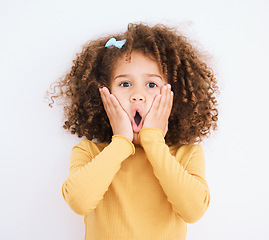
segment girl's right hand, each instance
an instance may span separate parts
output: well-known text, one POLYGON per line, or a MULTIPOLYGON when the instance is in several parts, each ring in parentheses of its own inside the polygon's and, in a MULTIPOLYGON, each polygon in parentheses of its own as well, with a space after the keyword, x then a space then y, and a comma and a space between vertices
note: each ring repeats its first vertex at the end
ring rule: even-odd
POLYGON ((104 87, 99 89, 101 97, 104 107, 105 110, 109 119, 112 130, 114 135, 120 135, 125 137, 131 141, 132 143, 133 139, 133 132, 130 119, 128 115, 121 106, 119 102, 115 96, 109 92, 108 88, 104 87))

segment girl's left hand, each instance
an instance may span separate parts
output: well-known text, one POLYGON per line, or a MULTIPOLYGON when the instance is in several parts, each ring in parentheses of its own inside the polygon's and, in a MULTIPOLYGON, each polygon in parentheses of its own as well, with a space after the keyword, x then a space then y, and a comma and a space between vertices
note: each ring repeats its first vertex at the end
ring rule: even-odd
POLYGON ((161 93, 156 96, 148 113, 144 121, 143 128, 156 128, 160 129, 164 132, 165 136, 168 130, 168 121, 171 111, 173 103, 173 93, 171 90, 171 86, 172 85, 168 84, 164 86, 163 86, 161 90, 161 93))

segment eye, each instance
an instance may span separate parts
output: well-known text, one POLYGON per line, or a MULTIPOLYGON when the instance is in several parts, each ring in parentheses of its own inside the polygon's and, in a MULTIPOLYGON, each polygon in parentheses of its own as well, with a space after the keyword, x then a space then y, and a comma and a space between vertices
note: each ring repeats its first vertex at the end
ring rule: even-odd
POLYGON ((130 87, 132 85, 128 82, 123 82, 119 84, 121 85, 119 86, 126 87, 130 87))
POLYGON ((157 87, 157 83, 156 85, 154 82, 150 82, 145 85, 150 88, 154 88, 157 87))

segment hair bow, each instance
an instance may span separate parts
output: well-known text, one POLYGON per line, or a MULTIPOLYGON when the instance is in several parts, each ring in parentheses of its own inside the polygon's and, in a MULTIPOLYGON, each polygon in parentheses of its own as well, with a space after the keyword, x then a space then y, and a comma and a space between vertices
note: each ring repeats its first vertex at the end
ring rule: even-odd
POLYGON ((118 48, 123 48, 121 47, 125 44, 126 40, 126 39, 118 41, 114 38, 112 38, 108 40, 105 46, 106 48, 112 46, 114 46, 118 48))

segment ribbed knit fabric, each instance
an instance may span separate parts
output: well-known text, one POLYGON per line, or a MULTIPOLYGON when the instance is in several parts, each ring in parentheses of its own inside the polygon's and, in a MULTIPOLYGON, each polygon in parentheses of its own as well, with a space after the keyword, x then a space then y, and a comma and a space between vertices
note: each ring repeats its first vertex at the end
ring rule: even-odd
POLYGON ((129 140, 122 136, 113 136, 111 143, 94 143, 88 140, 83 140, 73 148, 70 161, 70 173, 62 188, 64 198, 70 207, 77 213, 85 216, 85 240, 101 240, 105 239, 118 240, 181 240, 186 239, 186 223, 192 223, 202 217, 208 206, 210 199, 209 191, 205 179, 205 165, 203 151, 201 145, 184 145, 180 147, 176 146, 169 147, 165 144, 163 131, 156 129, 145 128, 140 131, 139 136, 141 146, 134 146, 129 140))

